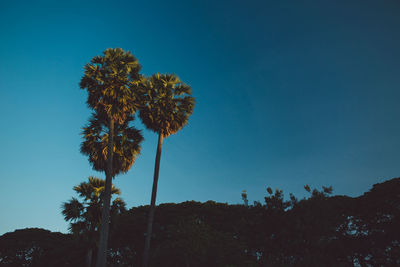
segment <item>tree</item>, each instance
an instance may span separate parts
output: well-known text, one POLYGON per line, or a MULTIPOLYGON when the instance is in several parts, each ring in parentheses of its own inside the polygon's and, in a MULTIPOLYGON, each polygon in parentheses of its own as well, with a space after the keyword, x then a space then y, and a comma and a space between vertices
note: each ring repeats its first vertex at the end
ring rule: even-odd
POLYGON ((352 248, 354 259, 362 265, 369 266, 400 266, 400 207, 400 178, 395 178, 382 183, 374 184, 372 189, 355 199, 355 204, 351 214, 351 218, 350 224, 352 228, 347 235, 354 241, 352 248))
MULTIPOLYGON (((96 235, 100 226, 101 218, 102 199, 103 199, 105 185, 105 181, 102 179, 94 177, 89 177, 87 182, 83 182, 73 188, 83 200, 81 202, 76 198, 73 197, 70 201, 63 203, 62 208, 62 213, 66 221, 70 221, 70 231, 79 238, 81 242, 85 244, 87 248, 86 263, 88 267, 92 266, 93 251, 95 250, 97 241, 96 235)), ((116 198, 113 202, 111 208, 111 214, 118 214, 125 210, 125 203, 121 198, 116 198)), ((111 193, 114 194, 120 195, 120 190, 112 185, 111 193)))
POLYGON ((149 253, 152 230, 152 225, 154 217, 155 205, 160 161, 163 139, 177 132, 187 124, 189 116, 192 114, 194 106, 194 99, 191 95, 191 87, 185 84, 174 74, 161 74, 157 73, 144 81, 143 104, 140 108, 139 116, 146 127, 158 134, 158 141, 155 164, 154 177, 151 200, 144 251, 143 262, 144 267, 148 266, 149 253))
POLYGON ((84 142, 81 147, 82 153, 87 155, 95 170, 105 171, 106 175, 105 189, 103 203, 101 225, 99 233, 99 245, 97 259, 97 267, 106 267, 107 245, 109 229, 110 206, 112 182, 112 178, 117 174, 121 172, 126 172, 133 163, 135 156, 139 153, 140 149, 139 143, 143 140, 140 133, 132 134, 136 139, 132 139, 128 142, 129 137, 124 134, 124 126, 127 126, 126 121, 132 120, 131 116, 135 113, 139 103, 135 90, 136 90, 141 77, 139 73, 140 66, 137 60, 130 52, 126 52, 120 48, 113 49, 109 48, 104 51, 102 56, 97 56, 92 59, 90 63, 85 65, 84 75, 81 80, 80 85, 81 89, 86 89, 88 93, 87 105, 95 111, 88 127, 84 128, 84 142), (114 151, 119 151, 118 158, 120 165, 114 167, 114 151), (126 142, 137 145, 127 145, 128 151, 124 150, 126 142), (118 148, 118 140, 120 140, 120 145, 118 148))
POLYGON ((34 228, 26 228, 7 233, 1 236, 0 237, 0 266, 27 266, 31 267, 54 266, 64 267, 71 266, 82 266, 82 259, 84 255, 83 251, 79 245, 78 247, 70 234, 55 233, 44 229, 34 228))

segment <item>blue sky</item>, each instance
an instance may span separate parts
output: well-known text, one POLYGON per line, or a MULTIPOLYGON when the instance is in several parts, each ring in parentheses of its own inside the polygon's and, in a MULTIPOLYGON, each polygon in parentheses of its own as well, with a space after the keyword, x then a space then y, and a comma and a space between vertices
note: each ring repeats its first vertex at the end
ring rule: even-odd
MULTIPOLYGON (((335 194, 357 196, 369 189, 374 184, 400 175, 400 107, 398 103, 400 95, 400 2, 359 0, 335 1, 322 0, 292 1, 73 1, 2 1, 0 5, 0 111, 2 115, 0 137, 0 214, 0 234, 24 227, 39 227, 66 233, 68 225, 61 216, 61 204, 74 196, 72 188, 92 175, 104 177, 103 173, 93 172, 86 157, 79 153, 81 127, 87 123, 91 111, 86 106, 86 93, 78 87, 85 63, 109 47, 120 47, 133 53, 142 64, 142 74, 173 73, 192 86, 196 102, 194 113, 183 130, 164 141, 157 203, 193 200, 241 203, 241 190, 247 190, 250 201, 263 199, 266 187, 279 188, 301 197, 305 196, 304 183, 316 187, 332 184, 335 194)), ((116 177, 115 183, 129 207, 147 204, 150 199, 157 136, 147 130, 137 121, 145 136, 141 155, 127 174, 116 177)))

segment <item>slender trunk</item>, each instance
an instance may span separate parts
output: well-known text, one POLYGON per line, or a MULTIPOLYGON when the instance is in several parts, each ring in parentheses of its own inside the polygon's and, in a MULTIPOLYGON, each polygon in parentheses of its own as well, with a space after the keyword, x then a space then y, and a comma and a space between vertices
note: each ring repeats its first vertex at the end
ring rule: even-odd
POLYGON ((190 267, 190 265, 189 260, 187 255, 184 256, 186 267, 190 267))
POLYGON ((107 253, 107 246, 109 230, 110 214, 110 202, 111 198, 112 178, 113 173, 112 169, 114 138, 114 120, 110 118, 109 123, 109 133, 108 148, 107 157, 106 178, 104 196, 103 203, 101 224, 99 234, 99 241, 98 250, 97 254, 96 267, 106 267, 107 253))
POLYGON ((148 267, 149 261, 150 244, 152 232, 153 218, 154 220, 155 204, 156 200, 157 188, 159 174, 159 170, 161 154, 163 140, 163 136, 160 132, 158 139, 158 143, 156 155, 154 174, 154 177, 152 190, 151 203, 150 207, 148 220, 147 229, 145 240, 145 244, 143 258, 143 267, 148 267))
POLYGON ((93 248, 92 250, 92 248, 88 248, 87 254, 86 257, 86 265, 87 267, 91 267, 92 263, 93 248))

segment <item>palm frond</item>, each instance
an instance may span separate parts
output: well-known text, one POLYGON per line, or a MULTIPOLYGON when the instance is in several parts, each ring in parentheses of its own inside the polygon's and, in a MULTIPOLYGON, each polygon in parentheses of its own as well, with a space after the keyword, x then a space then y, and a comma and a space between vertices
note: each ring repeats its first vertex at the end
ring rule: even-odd
POLYGON ((84 208, 83 204, 79 202, 76 198, 72 198, 69 202, 66 202, 62 204, 62 213, 66 221, 76 221, 81 219, 84 208))

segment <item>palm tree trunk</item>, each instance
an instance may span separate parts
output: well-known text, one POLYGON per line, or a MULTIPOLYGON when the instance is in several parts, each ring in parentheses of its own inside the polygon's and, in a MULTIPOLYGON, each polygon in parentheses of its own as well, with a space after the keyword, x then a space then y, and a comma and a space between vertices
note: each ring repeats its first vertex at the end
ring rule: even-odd
POLYGON ((102 217, 100 229, 99 234, 100 234, 96 265, 96 267, 106 267, 107 253, 107 246, 109 230, 110 212, 111 189, 112 187, 112 168, 114 140, 114 120, 110 118, 109 123, 109 135, 108 146, 107 159, 106 178, 104 195, 102 213, 102 217))
POLYGON ((87 267, 91 267, 92 263, 92 261, 93 249, 91 248, 89 248, 87 252, 86 259, 86 265, 87 267))
POLYGON ((152 228, 153 223, 155 208, 156 196, 157 192, 157 188, 159 173, 160 160, 163 141, 163 134, 159 133, 157 150, 156 155, 155 165, 154 176, 152 192, 151 201, 148 220, 146 237, 145 238, 145 244, 143 258, 143 267, 148 267, 149 262, 150 240, 151 242, 152 228))

